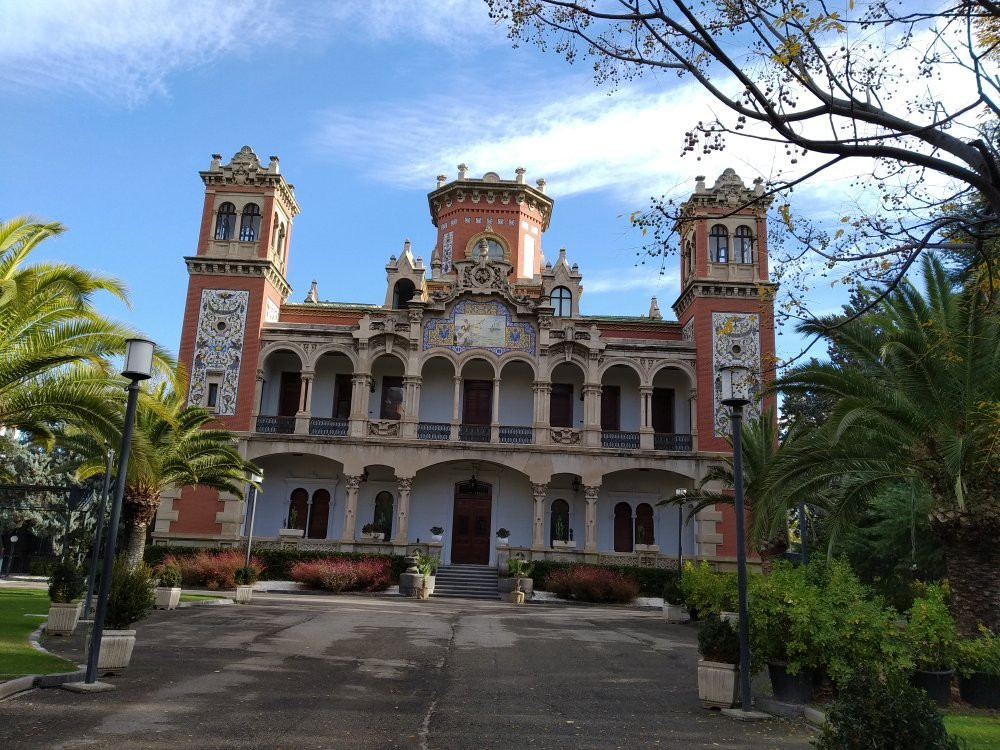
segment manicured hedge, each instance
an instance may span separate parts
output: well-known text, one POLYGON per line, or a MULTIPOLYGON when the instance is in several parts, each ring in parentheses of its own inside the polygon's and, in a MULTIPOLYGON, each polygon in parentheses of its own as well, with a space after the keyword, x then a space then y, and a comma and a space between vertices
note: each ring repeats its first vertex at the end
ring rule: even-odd
MULTIPOLYGON (((340 559, 359 560, 375 558, 389 560, 392 567, 392 582, 398 581, 399 575, 406 570, 404 556, 347 552, 328 552, 313 550, 277 549, 253 548, 253 556, 261 561, 265 568, 262 578, 269 580, 292 580, 290 569, 295 562, 325 559, 340 559)), ((167 554, 180 557, 194 555, 198 550, 219 551, 219 548, 176 546, 147 546, 144 555, 145 561, 151 566, 156 567, 167 554)))
MULTIPOLYGON (((676 577, 676 571, 662 568, 650 568, 635 566, 598 565, 585 565, 589 567, 595 567, 620 573, 634 580, 639 586, 639 596, 657 597, 662 595, 664 585, 668 579, 676 577)), ((548 590, 545 585, 545 578, 552 571, 578 567, 582 563, 561 562, 541 560, 534 560, 533 565, 533 571, 532 575, 536 588, 543 590, 548 590)))

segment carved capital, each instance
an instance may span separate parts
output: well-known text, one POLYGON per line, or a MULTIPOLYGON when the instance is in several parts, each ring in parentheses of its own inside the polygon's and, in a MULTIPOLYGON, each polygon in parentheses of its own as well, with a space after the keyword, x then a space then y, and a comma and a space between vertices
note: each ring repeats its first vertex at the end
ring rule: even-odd
POLYGON ((548 483, 532 483, 532 493, 535 500, 540 501, 544 500, 548 491, 548 483))
POLYGON ((595 486, 589 485, 584 487, 585 498, 587 503, 595 503, 597 502, 600 489, 599 485, 595 486))
POLYGON ((362 479, 362 475, 347 475, 345 478, 345 485, 348 492, 355 492, 359 490, 362 479))
POLYGON ((397 483, 398 489, 400 493, 407 493, 407 494, 411 492, 413 479, 412 477, 403 477, 397 479, 397 483))

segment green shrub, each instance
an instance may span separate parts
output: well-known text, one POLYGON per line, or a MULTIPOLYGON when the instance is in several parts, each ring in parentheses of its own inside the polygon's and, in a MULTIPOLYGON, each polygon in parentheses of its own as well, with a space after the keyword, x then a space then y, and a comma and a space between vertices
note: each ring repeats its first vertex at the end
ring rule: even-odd
MULTIPOLYGON (((639 595, 651 597, 661 596, 664 585, 669 578, 676 578, 676 571, 663 568, 652 568, 624 565, 587 565, 587 566, 624 574, 639 584, 639 595)), ((567 569, 579 565, 578 563, 561 562, 544 560, 533 560, 532 565, 532 576, 539 590, 550 590, 545 583, 549 574, 554 571, 567 569)))
POLYGON ((737 592, 736 573, 716 572, 705 560, 696 565, 689 561, 685 561, 681 583, 685 604, 697 613, 700 618, 713 614, 718 615, 724 608, 723 604, 734 607, 730 611, 734 611, 737 592))
POLYGON ((49 581, 49 597, 52 603, 69 603, 81 597, 86 591, 86 571, 81 567, 69 561, 58 563, 53 569, 49 581))
POLYGON ((991 675, 1000 676, 1000 635, 980 624, 980 637, 959 642, 957 667, 959 672, 964 678, 975 672, 984 672, 991 675))
POLYGON ((114 560, 105 624, 107 629, 125 630, 148 614, 155 602, 155 579, 152 570, 148 565, 141 563, 133 569, 129 570, 124 558, 120 556, 114 560))
POLYGON ((740 650, 739 637, 736 631, 730 623, 722 620, 717 616, 711 615, 701 628, 698 634, 698 650, 702 657, 708 661, 732 664, 740 664, 740 650))
POLYGON ((49 561, 39 560, 34 560, 29 563, 28 573, 32 576, 51 576, 52 573, 55 567, 55 563, 49 561))
POLYGON ((234 571, 234 583, 237 585, 247 585, 251 586, 256 583, 259 577, 258 569, 252 565, 246 566, 241 566, 234 571))
POLYGON ((562 598, 594 603, 629 603, 639 595, 639 588, 636 582, 623 573, 586 565, 577 565, 568 569, 555 571, 549 574, 546 579, 547 589, 562 598))
POLYGON ((173 565, 163 565, 158 572, 159 586, 169 588, 180 587, 182 580, 180 569, 173 565))
POLYGON ((917 750, 952 750, 962 747, 956 739, 949 737, 936 707, 923 691, 911 686, 901 672, 891 672, 881 680, 877 675, 859 672, 842 689, 838 697, 826 711, 827 721, 814 745, 819 750, 917 750))
POLYGON ((684 596, 681 581, 675 576, 671 576, 665 581, 662 592, 662 598, 666 604, 679 605, 684 604, 684 596))
POLYGON ((929 671, 944 671, 955 667, 958 651, 958 633, 948 609, 945 587, 939 585, 928 585, 923 596, 917 598, 907 614, 907 622, 905 630, 905 640, 908 645, 916 668, 929 671))

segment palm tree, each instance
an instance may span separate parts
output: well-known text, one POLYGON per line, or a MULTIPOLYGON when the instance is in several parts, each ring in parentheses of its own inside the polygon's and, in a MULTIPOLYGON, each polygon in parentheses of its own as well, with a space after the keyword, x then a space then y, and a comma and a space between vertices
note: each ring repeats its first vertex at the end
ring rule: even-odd
POLYGON ((927 255, 922 261, 923 295, 908 281, 886 297, 871 315, 837 326, 834 318, 800 326, 800 331, 827 337, 844 353, 843 363, 811 363, 790 371, 774 384, 788 393, 811 391, 832 397, 837 402, 825 424, 801 448, 787 454, 770 481, 800 492, 815 484, 835 482, 839 496, 827 519, 835 532, 851 524, 874 496, 885 487, 906 480, 919 480, 934 497, 929 515, 932 530, 944 546, 955 620, 963 634, 974 635, 979 621, 994 629, 1000 628, 1000 326, 994 291, 981 284, 955 289, 940 261, 927 255))
MULTIPOLYGON (((185 406, 185 397, 164 381, 152 387, 139 402, 123 498, 122 516, 127 535, 126 550, 128 565, 132 568, 141 562, 148 527, 156 515, 161 493, 171 486, 201 486, 241 495, 245 487, 248 473, 257 472, 256 467, 239 456, 236 436, 230 431, 212 427, 215 417, 203 407, 185 406)), ((70 430, 64 438, 76 453, 89 457, 77 468, 77 476, 81 479, 103 473, 103 438, 116 445, 114 434, 100 436, 94 431, 70 430)), ((124 404, 120 401, 118 408, 123 411, 124 404)))
MULTIPOLYGON (((744 494, 749 514, 747 533, 749 545, 760 555, 763 574, 769 574, 775 560, 780 559, 788 548, 788 515, 796 506, 799 496, 767 485, 768 473, 783 451, 789 450, 803 435, 803 431, 792 425, 779 445, 774 409, 768 409, 758 417, 742 422, 742 449, 744 494)), ((711 466, 698 488, 683 495, 660 501, 660 505, 694 503, 689 515, 718 504, 734 505, 733 494, 720 490, 708 489, 708 485, 721 485, 730 489, 734 487, 733 459, 726 457, 723 463, 711 466)), ((821 502, 822 498, 815 496, 816 488, 810 486, 811 502, 821 502)))
MULTIPOLYGON (((94 293, 107 292, 128 304, 125 287, 115 279, 68 264, 56 263, 26 264, 29 257, 42 241, 64 231, 59 223, 39 223, 24 217, 0 222, 0 352, 0 426, 14 427, 33 436, 49 437, 52 423, 100 424, 104 430, 111 428, 106 386, 112 373, 108 359, 123 353, 126 340, 137 335, 133 331, 98 314, 92 304, 94 293)), ((160 349, 157 361, 161 368, 172 367, 169 357, 160 349)))

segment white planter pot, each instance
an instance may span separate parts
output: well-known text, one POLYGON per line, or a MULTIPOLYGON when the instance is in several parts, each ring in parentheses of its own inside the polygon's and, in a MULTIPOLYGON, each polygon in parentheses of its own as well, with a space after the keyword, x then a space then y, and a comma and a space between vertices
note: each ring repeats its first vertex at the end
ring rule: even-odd
POLYGON ((634 544, 634 552, 659 552, 659 546, 654 544, 649 545, 643 544, 634 544))
POLYGON ((443 535, 441 534, 432 534, 432 541, 436 543, 440 543, 443 539, 443 535))
POLYGON ((686 622, 691 618, 688 612, 685 605, 664 603, 662 607, 664 619, 667 623, 681 623, 686 622))
POLYGON ((571 548, 575 549, 577 545, 576 541, 571 541, 553 540, 552 544, 554 548, 571 548))
POLYGON ((280 529, 278 533, 279 537, 290 538, 302 538, 304 535, 304 530, 300 529, 290 529, 286 528, 284 529, 280 529))
POLYGON ((134 630, 105 630, 102 635, 100 652, 98 662, 98 672, 116 672, 124 669, 129 665, 136 639, 134 630))
MULTIPOLYGON (((505 594, 513 592, 515 588, 515 583, 516 579, 513 577, 502 577, 498 579, 498 589, 501 594, 505 594)), ((533 578, 522 577, 520 589, 526 594, 530 596, 533 592, 533 578)))
POLYGON ((160 609, 171 610, 177 607, 181 594, 181 587, 157 587, 155 590, 155 608, 160 609))
POLYGON ((71 602, 69 603, 51 603, 46 626, 46 633, 52 635, 71 636, 79 620, 82 604, 81 602, 71 602))
POLYGON ((516 604, 524 604, 525 600, 525 593, 522 589, 522 591, 513 591, 508 595, 508 599, 511 603, 516 604))
POLYGON ((498 537, 497 542, 497 546, 507 546, 509 542, 509 537, 498 537))
POLYGON ((699 698, 703 707, 708 708, 732 708, 738 700, 738 672, 737 665, 707 661, 699 658, 698 667, 698 686, 699 698))
POLYGON ((738 627, 739 620, 739 616, 737 612, 721 611, 720 614, 720 619, 724 622, 730 623, 734 628, 738 627))
POLYGON ((240 604, 246 604, 250 603, 253 590, 253 585, 237 585, 236 588, 235 603, 240 604))
POLYGON ((435 587, 435 576, 430 575, 428 576, 423 576, 418 582, 417 596, 421 599, 427 599, 432 595, 435 587))

